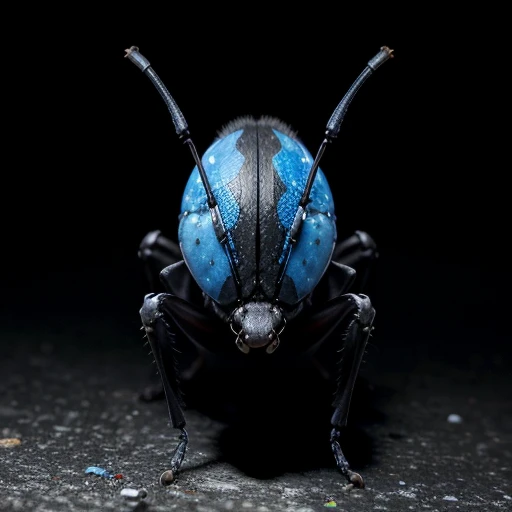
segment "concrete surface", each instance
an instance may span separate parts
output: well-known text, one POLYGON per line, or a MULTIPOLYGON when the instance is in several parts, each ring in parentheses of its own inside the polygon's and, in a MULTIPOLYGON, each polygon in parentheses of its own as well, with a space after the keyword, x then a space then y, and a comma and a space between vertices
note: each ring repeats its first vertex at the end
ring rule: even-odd
POLYGON ((377 312, 374 334, 361 369, 342 446, 353 469, 361 473, 367 482, 364 490, 349 489, 335 467, 328 441, 331 391, 311 373, 293 381, 291 375, 237 374, 225 370, 201 372, 186 387, 189 448, 177 482, 166 488, 158 483, 178 436, 170 427, 164 401, 144 402, 138 397, 142 389, 155 381, 156 373, 143 341, 138 312, 147 285, 139 266, 67 269, 61 272, 33 272, 21 282, 13 272, 0 299, 0 510, 40 512, 109 511, 320 511, 331 507, 344 512, 389 511, 493 511, 512 509, 512 414, 511 343, 505 320, 509 311, 508 289, 501 267, 423 263, 392 254, 383 256, 373 296, 377 312), (123 475, 116 481, 84 473, 89 466, 98 466, 123 475), (123 489, 146 490, 146 498, 131 501, 122 495, 123 489))
MULTIPOLYGON (((193 407, 188 413, 189 449, 178 481, 167 488, 159 485, 159 476, 165 469, 176 435, 168 426, 164 401, 146 403, 139 400, 139 392, 151 380, 152 370, 139 336, 136 316, 127 325, 117 326, 108 317, 92 322, 83 317, 61 319, 47 315, 37 330, 20 324, 2 332, 5 349, 0 364, 0 454, 0 510, 41 511, 97 511, 114 510, 161 511, 174 510, 215 511, 238 510, 304 512, 326 510, 328 504, 341 511, 396 511, 507 510, 512 504, 512 389, 509 371, 498 356, 474 360, 469 366, 461 367, 440 357, 414 358, 415 347, 390 347, 386 352, 370 348, 361 377, 344 443, 347 457, 366 480, 365 490, 349 490, 336 470, 328 445, 328 429, 306 427, 300 416, 279 415, 279 405, 270 402, 275 423, 272 427, 255 409, 254 424, 233 425, 193 407), (85 469, 93 464, 123 475, 119 481, 85 474, 85 469), (145 489, 147 497, 133 501, 120 495, 124 488, 145 489), (20 440, 17 446, 4 445, 12 438, 20 440)), ((318 414, 318 424, 328 418, 318 414)))

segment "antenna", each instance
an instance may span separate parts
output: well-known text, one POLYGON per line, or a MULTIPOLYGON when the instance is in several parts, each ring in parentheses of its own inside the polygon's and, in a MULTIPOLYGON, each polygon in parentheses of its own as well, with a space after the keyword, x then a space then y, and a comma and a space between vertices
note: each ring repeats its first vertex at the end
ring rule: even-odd
POLYGON ((349 89, 334 111, 330 118, 326 128, 325 137, 318 151, 310 171, 304 192, 299 203, 299 209, 301 218, 303 211, 308 202, 314 180, 316 176, 320 160, 326 148, 327 144, 333 141, 337 136, 349 105, 359 89, 369 76, 385 62, 393 57, 393 51, 384 45, 380 50, 368 63, 366 67, 349 89))
POLYGON ((276 289, 276 295, 279 293, 287 263, 291 253, 291 247, 297 241, 299 232, 303 221, 305 217, 305 208, 309 201, 313 183, 317 173, 320 161, 328 144, 332 142, 338 135, 341 125, 349 105, 359 89, 369 76, 385 62, 393 57, 393 50, 383 45, 377 54, 368 62, 366 67, 354 82, 336 108, 328 121, 325 134, 325 138, 321 144, 309 173, 306 185, 288 235, 290 243, 288 246, 282 262, 276 289))
POLYGON ((148 59, 139 53, 139 47, 133 46, 126 50, 125 58, 127 58, 139 68, 151 81, 162 97, 170 113, 177 134, 184 143, 188 145, 190 149, 198 170, 206 192, 208 205, 211 212, 214 227, 218 240, 223 243, 226 238, 226 232, 223 225, 217 202, 214 196, 204 168, 195 146, 190 136, 187 123, 180 109, 160 78, 152 68, 148 59))
POLYGON ((225 247, 237 291, 241 289, 240 280, 238 274, 232 249, 228 241, 228 235, 224 226, 217 201, 214 196, 201 160, 198 154, 195 146, 190 136, 187 123, 180 109, 160 78, 152 68, 148 59, 141 54, 138 47, 133 46, 126 50, 125 58, 127 58, 139 68, 151 81, 162 97, 170 113, 177 134, 181 140, 188 145, 198 169, 202 182, 206 192, 208 205, 210 212, 215 233, 218 240, 225 247))

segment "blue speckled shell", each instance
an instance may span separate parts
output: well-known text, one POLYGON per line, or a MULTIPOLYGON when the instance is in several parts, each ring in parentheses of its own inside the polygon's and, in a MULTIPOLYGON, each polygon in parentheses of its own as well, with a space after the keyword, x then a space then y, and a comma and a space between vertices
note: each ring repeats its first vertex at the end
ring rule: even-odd
POLYGON ((186 186, 182 201, 179 231, 179 240, 185 261, 197 283, 205 293, 222 305, 251 300, 278 300, 293 306, 313 291, 329 264, 336 239, 334 207, 331 190, 323 173, 319 168, 314 182, 301 231, 286 263, 285 256, 289 241, 289 232, 313 162, 312 156, 302 143, 282 129, 282 123, 247 119, 231 132, 218 139, 204 154, 202 161, 229 237, 229 243, 240 285, 237 291, 225 247, 216 238, 204 188, 197 167, 194 168, 186 186))

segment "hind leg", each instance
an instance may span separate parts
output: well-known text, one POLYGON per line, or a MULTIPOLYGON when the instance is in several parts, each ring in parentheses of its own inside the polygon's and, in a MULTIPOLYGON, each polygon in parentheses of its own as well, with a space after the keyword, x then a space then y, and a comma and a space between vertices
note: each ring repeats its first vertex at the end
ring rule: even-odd
POLYGON ((156 230, 148 233, 143 239, 139 247, 138 255, 144 264, 144 268, 150 287, 150 291, 156 293, 163 290, 160 280, 160 272, 166 267, 183 259, 179 245, 171 240, 162 235, 161 231, 156 230))
POLYGON ((361 231, 356 231, 353 235, 338 243, 335 247, 332 259, 337 262, 348 266, 356 270, 356 277, 352 287, 355 290, 359 293, 368 293, 371 285, 373 274, 378 256, 377 246, 374 240, 368 233, 361 231))

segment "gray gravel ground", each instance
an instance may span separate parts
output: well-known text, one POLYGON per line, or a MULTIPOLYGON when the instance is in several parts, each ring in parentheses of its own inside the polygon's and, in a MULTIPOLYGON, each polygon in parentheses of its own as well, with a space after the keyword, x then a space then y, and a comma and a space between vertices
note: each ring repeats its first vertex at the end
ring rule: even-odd
POLYGON ((107 320, 94 325, 79 318, 68 321, 64 329, 50 318, 40 330, 19 328, 1 333, 9 348, 0 361, 0 453, 0 510, 38 511, 165 511, 169 510, 220 511, 319 511, 331 507, 341 511, 480 511, 509 510, 512 505, 512 380, 498 355, 488 360, 478 357, 463 369, 441 359, 414 357, 414 346, 389 348, 385 354, 370 350, 354 400, 354 409, 344 443, 347 456, 366 479, 365 490, 349 490, 334 467, 327 443, 328 430, 321 435, 296 421, 276 420, 284 429, 262 422, 241 432, 198 408, 188 410, 189 449, 178 481, 166 488, 159 484, 159 476, 167 467, 168 455, 177 437, 168 427, 165 402, 140 402, 139 393, 151 375, 138 340, 120 341, 135 325, 120 329, 107 320), (93 464, 124 475, 119 481, 85 474, 85 469, 93 464), (122 490, 128 488, 147 491, 147 497, 132 501, 122 495, 122 490), (19 445, 5 446, 11 438, 19 440, 19 445), (85 348, 77 353, 76 344, 85 348))

